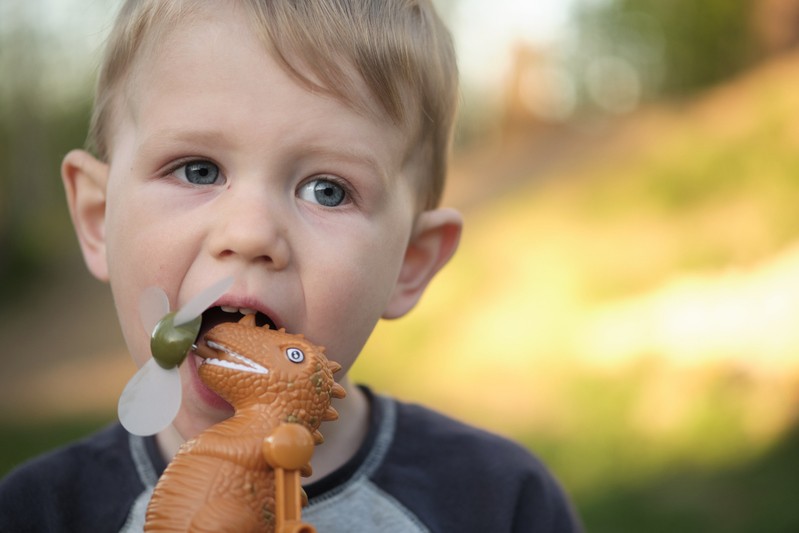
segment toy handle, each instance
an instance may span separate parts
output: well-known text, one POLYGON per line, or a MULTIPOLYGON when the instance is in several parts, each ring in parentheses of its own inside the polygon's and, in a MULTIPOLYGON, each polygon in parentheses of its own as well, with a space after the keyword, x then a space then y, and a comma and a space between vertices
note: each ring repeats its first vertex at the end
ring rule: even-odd
POLYGON ((290 522, 284 522, 281 529, 276 529, 276 533, 317 533, 316 529, 312 525, 298 521, 292 521, 290 522))
POLYGON ((299 470, 287 470, 276 466, 275 471, 276 494, 275 499, 277 512, 275 533, 316 533, 316 529, 311 525, 301 521, 302 493, 299 470))
POLYGON ((307 468, 313 453, 314 443, 313 438, 309 430, 300 424, 284 423, 279 426, 268 436, 264 439, 263 448, 263 453, 267 463, 274 469, 276 514, 275 533, 316 533, 316 529, 312 525, 301 522, 301 509, 303 501, 300 479, 300 470, 307 468))

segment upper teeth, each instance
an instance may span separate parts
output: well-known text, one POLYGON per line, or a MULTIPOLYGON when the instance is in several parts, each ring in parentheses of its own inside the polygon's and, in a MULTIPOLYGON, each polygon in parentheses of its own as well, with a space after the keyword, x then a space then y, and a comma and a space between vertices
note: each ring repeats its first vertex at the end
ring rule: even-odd
POLYGON ((249 315, 257 313, 254 309, 247 308, 243 308, 228 306, 221 306, 222 311, 229 313, 239 313, 243 315, 249 315))

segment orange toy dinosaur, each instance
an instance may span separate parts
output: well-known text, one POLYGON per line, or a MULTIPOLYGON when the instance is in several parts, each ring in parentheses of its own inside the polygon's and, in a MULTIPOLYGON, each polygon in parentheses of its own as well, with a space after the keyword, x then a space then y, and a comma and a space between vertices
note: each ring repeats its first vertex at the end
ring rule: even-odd
POLYGON ((194 532, 262 532, 315 531, 312 527, 299 522, 299 471, 310 475, 309 461, 313 446, 323 440, 318 428, 322 421, 335 420, 339 415, 330 404, 332 398, 342 398, 346 392, 332 377, 341 365, 327 360, 322 349, 309 343, 302 336, 256 326, 254 315, 247 315, 239 323, 222 323, 205 334, 205 344, 197 347, 196 354, 205 359, 198 371, 201 379, 234 407, 236 413, 230 418, 213 426, 183 445, 158 482, 147 510, 145 531, 194 532))

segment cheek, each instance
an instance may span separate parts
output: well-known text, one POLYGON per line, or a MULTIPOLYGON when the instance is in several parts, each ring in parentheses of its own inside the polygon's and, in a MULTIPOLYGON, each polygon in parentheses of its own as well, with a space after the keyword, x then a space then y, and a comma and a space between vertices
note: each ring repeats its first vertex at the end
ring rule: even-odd
POLYGON ((304 283, 310 316, 308 336, 326 347, 329 356, 344 366, 345 372, 356 358, 380 318, 393 291, 404 254, 404 242, 401 238, 394 242, 385 239, 371 241, 369 245, 339 248, 331 252, 332 260, 322 261, 312 284, 304 283))
POLYGON ((137 366, 141 366, 150 358, 150 332, 145 331, 139 309, 139 299, 144 289, 143 284, 132 279, 132 275, 120 278, 116 273, 111 279, 111 288, 119 322, 124 338, 130 354, 137 366))
POLYGON ((145 331, 139 309, 140 298, 146 288, 152 286, 169 287, 167 270, 163 268, 168 250, 169 232, 160 230, 163 226, 157 223, 157 214, 150 212, 144 202, 139 201, 133 191, 117 186, 109 189, 107 225, 106 224, 107 258, 109 268, 110 284, 121 328, 128 348, 135 362, 140 366, 150 357, 149 342, 150 331, 145 331))
POLYGON ((149 356, 149 339, 141 324, 138 308, 138 299, 143 289, 144 280, 139 278, 143 274, 142 269, 134 268, 140 255, 136 241, 136 237, 130 234, 126 229, 125 217, 114 211, 110 212, 106 229, 108 246, 107 250, 109 270, 110 284, 119 321, 129 352, 138 366, 144 365, 149 356))
POLYGON ((141 262, 143 249, 148 241, 154 246, 158 246, 156 235, 150 235, 147 225, 153 218, 148 215, 146 207, 137 196, 134 191, 119 184, 120 179, 116 179, 109 187, 106 224, 107 249, 109 266, 117 275, 128 275, 138 270, 132 266, 141 262))

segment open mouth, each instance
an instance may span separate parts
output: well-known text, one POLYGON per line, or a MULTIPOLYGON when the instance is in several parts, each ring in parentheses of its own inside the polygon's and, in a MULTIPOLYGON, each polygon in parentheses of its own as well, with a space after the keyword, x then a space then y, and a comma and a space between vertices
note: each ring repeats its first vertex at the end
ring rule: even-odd
POLYGON ((256 326, 261 327, 267 325, 272 329, 277 329, 275 322, 266 314, 251 309, 221 306, 216 306, 208 309, 202 315, 202 320, 200 329, 193 345, 198 346, 204 343, 205 335, 213 328, 223 323, 238 322, 246 315, 254 314, 256 318, 256 326))
POLYGON ((265 314, 251 309, 222 306, 218 306, 207 309, 202 315, 202 324, 194 346, 194 352, 204 360, 204 364, 223 367, 243 372, 262 374, 267 374, 269 370, 246 357, 219 343, 205 339, 205 335, 212 329, 221 323, 238 322, 243 316, 255 314, 256 324, 259 328, 268 325, 272 329, 277 329, 273 320, 265 314))
POLYGON ((244 315, 255 314, 257 326, 262 327, 268 324, 271 329, 277 329, 274 321, 268 316, 263 313, 251 309, 223 306, 211 307, 202 314, 202 325, 198 336, 198 340, 202 339, 207 332, 217 325, 228 322, 238 322, 244 315))

